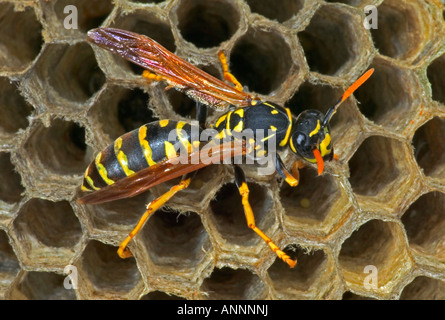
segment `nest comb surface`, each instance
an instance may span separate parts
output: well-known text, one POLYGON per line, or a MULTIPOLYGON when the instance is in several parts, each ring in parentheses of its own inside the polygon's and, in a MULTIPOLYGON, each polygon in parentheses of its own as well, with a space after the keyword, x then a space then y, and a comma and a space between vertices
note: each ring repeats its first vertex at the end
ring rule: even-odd
MULTIPOLYGON (((276 1, 186 0, 162 1, 76 1, 79 29, 66 29, 64 8, 73 1, 0 1, 0 219, 0 297, 7 299, 148 299, 178 298, 197 299, 386 299, 445 299, 445 104, 445 20, 440 1, 365 0, 335 1, 289 0, 276 1), (77 205, 76 194, 83 172, 95 154, 123 133, 156 119, 186 119, 194 117, 194 102, 175 90, 164 91, 165 85, 143 81, 140 69, 113 55, 86 42, 86 30, 101 26, 111 26, 148 35, 175 53, 219 78, 222 74, 216 52, 223 49, 229 58, 231 71, 249 91, 290 108, 296 114, 309 107, 326 111, 355 79, 370 67, 376 68, 373 77, 341 107, 332 122, 334 145, 340 161, 330 163, 321 177, 311 165, 301 170, 301 185, 292 189, 272 175, 259 177, 255 169, 245 167, 252 193, 250 197, 258 226, 299 263, 291 270, 246 225, 230 166, 213 166, 201 171, 188 190, 181 192, 164 208, 152 216, 130 247, 135 257, 124 261, 116 255, 117 246, 134 226, 147 203, 173 185, 172 181, 134 198, 101 205, 77 205), (378 29, 364 29, 365 6, 374 5, 378 11, 378 29), (67 264, 77 268, 77 288, 68 290, 63 286, 67 264), (377 286, 367 286, 369 270, 377 271, 377 286)), ((297 158, 284 151, 283 158, 289 167, 297 158)), ((213 121, 221 114, 211 109, 209 121, 213 121)))

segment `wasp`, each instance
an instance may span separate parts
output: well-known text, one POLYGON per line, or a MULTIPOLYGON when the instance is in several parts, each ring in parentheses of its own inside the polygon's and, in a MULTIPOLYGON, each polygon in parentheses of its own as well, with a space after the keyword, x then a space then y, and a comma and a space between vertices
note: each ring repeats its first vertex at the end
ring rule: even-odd
MULTIPOLYGON (((315 164, 320 175, 324 169, 324 162, 334 160, 335 156, 331 139, 329 122, 341 104, 372 75, 373 69, 369 70, 347 89, 337 103, 324 114, 316 110, 306 110, 295 117, 289 109, 267 101, 244 91, 243 87, 229 70, 226 57, 222 51, 218 53, 225 81, 215 78, 172 53, 150 38, 128 31, 111 28, 99 28, 88 31, 89 41, 140 66, 144 69, 142 76, 151 81, 165 81, 167 85, 166 90, 174 88, 186 94, 197 102, 197 124, 183 121, 176 121, 165 119, 149 123, 116 139, 112 144, 98 154, 86 170, 81 188, 86 194, 77 200, 85 204, 94 204, 134 196, 160 183, 179 177, 182 179, 167 192, 148 204, 146 210, 135 227, 119 246, 118 253, 121 258, 131 258, 132 254, 127 245, 143 226, 149 216, 162 206, 178 192, 188 187, 197 170, 209 165, 238 156, 245 156, 253 153, 265 155, 270 151, 270 145, 259 144, 256 135, 248 139, 238 136, 245 130, 270 132, 262 141, 269 139, 275 141, 274 151, 287 147, 302 160, 296 160, 290 172, 284 165, 278 153, 272 152, 274 169, 289 185, 295 187, 299 182, 298 169, 302 167, 304 161, 315 164), (211 127, 217 132, 204 146, 191 132, 195 130, 202 131, 206 126, 206 106, 225 111, 211 127), (211 145, 213 161, 178 162, 177 143, 186 149, 187 160, 207 154, 211 145), (171 131, 177 133, 173 139, 170 135, 171 131)), ((248 227, 261 237, 278 257, 293 268, 297 263, 283 251, 262 231, 256 226, 254 215, 249 200, 249 190, 243 170, 238 164, 233 164, 235 182, 242 199, 242 203, 248 227)))

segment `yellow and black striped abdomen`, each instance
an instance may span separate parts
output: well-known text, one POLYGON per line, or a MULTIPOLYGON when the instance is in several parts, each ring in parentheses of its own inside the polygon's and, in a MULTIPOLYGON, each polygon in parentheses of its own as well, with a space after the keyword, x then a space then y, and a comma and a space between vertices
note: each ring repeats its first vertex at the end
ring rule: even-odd
POLYGON ((82 186, 82 191, 89 191, 98 190, 117 181, 164 160, 176 156, 180 148, 189 152, 195 147, 199 147, 199 137, 200 131, 199 127, 182 121, 162 120, 146 124, 139 128, 125 134, 118 138, 110 145, 102 151, 98 153, 95 159, 87 168, 82 186))

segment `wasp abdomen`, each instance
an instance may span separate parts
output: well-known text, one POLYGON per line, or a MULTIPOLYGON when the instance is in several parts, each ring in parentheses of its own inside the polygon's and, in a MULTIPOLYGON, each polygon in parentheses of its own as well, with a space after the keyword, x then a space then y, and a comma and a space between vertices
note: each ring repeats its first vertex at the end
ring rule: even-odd
POLYGON ((199 135, 200 131, 199 127, 182 121, 162 120, 146 124, 117 138, 114 142, 102 151, 98 153, 95 159, 88 167, 85 173, 82 188, 83 191, 89 191, 98 190, 117 181, 164 160, 177 156, 178 148, 182 148, 188 152, 195 146, 199 145, 199 135), (196 131, 196 139, 194 136, 196 131))

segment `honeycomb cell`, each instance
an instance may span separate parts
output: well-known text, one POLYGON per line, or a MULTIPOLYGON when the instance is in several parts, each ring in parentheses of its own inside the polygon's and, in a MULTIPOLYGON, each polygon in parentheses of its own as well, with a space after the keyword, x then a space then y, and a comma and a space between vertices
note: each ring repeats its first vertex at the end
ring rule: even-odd
POLYGON ((150 96, 143 90, 139 88, 130 89, 117 86, 109 86, 101 95, 98 101, 89 111, 89 115, 98 123, 98 127, 111 138, 110 142, 127 132, 131 131, 147 123, 158 120, 153 111, 149 108, 150 96))
POLYGON ((413 55, 419 51, 419 46, 422 42, 422 32, 421 23, 419 15, 419 10, 415 1, 405 2, 401 3, 398 1, 391 0, 385 1, 377 7, 378 13, 378 27, 375 29, 371 28, 371 34, 375 45, 381 54, 397 59, 405 59, 413 55))
POLYGON ((281 203, 285 211, 285 223, 290 228, 292 224, 292 229, 298 229, 304 232, 314 232, 318 234, 321 232, 325 234, 330 232, 333 224, 345 214, 351 205, 349 202, 345 193, 337 184, 334 178, 330 175, 326 175, 319 176, 314 168, 307 167, 300 170, 300 184, 296 187, 290 187, 287 183, 283 182, 280 192, 281 203), (332 221, 330 224, 326 220, 332 221))
POLYGON ((264 299, 266 296, 266 289, 264 284, 258 276, 245 269, 234 269, 227 267, 214 269, 214 270, 210 276, 203 281, 200 289, 205 292, 208 299, 215 300, 243 300, 264 299))
POLYGON ((74 253, 76 246, 79 242, 82 235, 82 231, 81 226, 70 205, 67 201, 53 202, 41 199, 31 199, 21 208, 18 215, 13 224, 15 232, 15 237, 20 240, 17 241, 18 251, 20 252, 21 260, 25 265, 40 266, 58 266, 63 267, 68 264, 74 253))
POLYGON ((163 2, 166 0, 130 0, 131 2, 145 4, 152 4, 150 3, 158 4, 163 2))
POLYGON ((428 176, 440 178, 444 176, 445 168, 445 145, 437 140, 440 137, 445 136, 445 118, 435 117, 418 129, 414 135, 412 143, 415 149, 415 157, 418 164, 423 170, 424 174, 428 176))
POLYGON ((86 297, 94 293, 96 297, 111 299, 121 299, 133 297, 137 293, 139 293, 141 276, 139 272, 134 258, 122 259, 117 255, 117 248, 112 246, 107 245, 95 240, 91 240, 86 247, 80 259, 76 264, 79 274, 79 289, 86 297))
POLYGON ((65 276, 50 272, 27 272, 13 291, 11 295, 12 299, 44 300, 73 300, 77 298, 74 290, 65 288, 64 284, 65 276))
POLYGON ((268 270, 268 274, 272 281, 272 285, 278 293, 287 295, 285 297, 291 297, 298 298, 298 295, 309 291, 316 283, 318 279, 322 278, 322 273, 326 270, 327 262, 326 256, 322 250, 316 250, 308 253, 308 252, 300 248, 294 251, 289 248, 283 250, 292 258, 297 261, 297 266, 294 268, 290 268, 277 258, 268 270))
POLYGON ((304 4, 304 0, 292 0, 268 1, 246 0, 252 12, 260 14, 272 20, 276 20, 281 23, 288 20, 294 16, 303 8, 304 4))
POLYGON ((164 292, 160 291, 153 291, 142 297, 140 300, 186 300, 185 298, 177 296, 172 294, 168 294, 164 292))
POLYGON ((344 0, 340 1, 336 0, 326 0, 326 2, 338 3, 342 3, 353 6, 358 6, 362 4, 363 3, 367 2, 367 0, 344 0))
POLYGON ((0 179, 2 182, 0 185, 0 200, 12 204, 17 202, 22 199, 22 194, 25 190, 21 183, 21 178, 19 174, 15 170, 14 166, 11 162, 10 158, 10 154, 5 152, 0 152, 0 179))
MULTIPOLYGON (((77 26, 80 31, 85 32, 89 30, 100 26, 110 13, 113 8, 112 2, 109 0, 79 0, 81 1, 76 1, 74 5, 76 9, 77 15, 77 26)), ((65 21, 71 12, 67 6, 73 5, 73 2, 69 0, 63 0, 57 2, 54 6, 54 10, 57 17, 61 23, 65 25, 65 21)))
POLYGON ((5 298, 4 296, 10 285, 20 270, 19 262, 9 242, 6 232, 0 229, 0 283, 0 298, 5 298))
POLYGON ((405 228, 408 238, 410 246, 424 253, 438 257, 443 261, 445 261, 444 247, 443 240, 445 236, 445 213, 443 209, 445 208, 445 194, 438 192, 431 192, 421 196, 411 205, 402 216, 402 222, 405 228))
MULTIPOLYGON (((175 53, 176 47, 175 40, 168 24, 159 15, 147 10, 142 9, 140 10, 136 10, 128 14, 122 14, 116 17, 109 27, 112 27, 130 31, 147 36, 153 39, 170 51, 175 53)), ((142 68, 119 57, 113 55, 113 60, 115 61, 126 70, 130 70, 136 74, 141 74, 143 70, 142 68)))
POLYGON ((410 267, 411 263, 404 242, 404 237, 400 227, 396 222, 387 222, 380 220, 370 220, 362 225, 347 239, 342 244, 338 259, 345 279, 350 287, 359 292, 368 293, 374 291, 383 290, 382 294, 389 294, 392 290, 392 288, 410 267), (371 288, 367 288, 368 284, 371 288), (375 289, 372 288, 375 285, 375 289))
MULTIPOLYGON (((51 172, 63 175, 82 174, 90 162, 88 148, 85 142, 85 128, 73 122, 59 119, 53 119, 49 128, 41 125, 36 126, 32 134, 25 144, 25 149, 30 157, 39 159, 42 165, 51 172)), ((35 166, 38 163, 34 162, 35 166)))
MULTIPOLYGON (((142 240, 145 244, 145 248, 151 260, 162 273, 168 268, 177 272, 184 270, 190 273, 194 272, 212 249, 209 237, 203 226, 200 218, 198 214, 193 212, 188 212, 181 214, 176 211, 169 210, 164 207, 156 212, 148 221, 142 232, 142 240)), ((149 270, 153 271, 154 267, 149 270)))
POLYGON ((406 116, 412 107, 414 98, 413 95, 416 95, 417 84, 415 80, 408 72, 398 68, 383 60, 379 59, 375 59, 374 63, 370 66, 376 69, 373 74, 354 94, 356 98, 360 103, 359 108, 365 117, 377 124, 382 125, 394 130, 401 125, 406 126, 406 116))
POLYGON ((342 297, 342 300, 374 300, 371 298, 355 294, 349 291, 348 291, 344 293, 342 297))
POLYGON ((27 68, 39 53, 43 44, 42 32, 42 27, 33 9, 29 7, 20 12, 14 10, 14 5, 9 3, 0 3, 0 30, 3 30, 0 34, 0 72, 4 71, 9 72, 19 72, 27 68))
POLYGON ((233 6, 231 1, 221 0, 216 1, 194 0, 181 0, 176 10, 178 23, 178 28, 183 38, 187 41, 192 43, 199 48, 209 48, 218 46, 222 42, 230 39, 238 28, 240 16, 235 7, 233 6))
POLYGON ((401 300, 445 300, 445 282, 438 279, 435 279, 424 276, 419 276, 404 288, 400 297, 401 300))
POLYGON ((372 197, 378 197, 380 201, 392 195, 385 192, 391 185, 395 185, 402 178, 407 174, 405 169, 406 163, 404 146, 396 140, 380 136, 373 136, 366 139, 357 150, 349 162, 350 176, 349 180, 354 192, 360 195, 372 197))
POLYGON ((88 205, 83 206, 89 226, 97 232, 125 231, 125 234, 121 235, 123 240, 126 236, 136 224, 146 209, 146 205, 154 198, 150 192, 146 192, 131 198, 127 198, 104 203, 100 204, 88 205))
POLYGON ((266 30, 249 29, 247 33, 237 40, 230 55, 230 70, 242 85, 247 87, 251 91, 262 94, 268 94, 279 88, 292 72, 296 72, 297 67, 292 62, 290 48, 283 38, 281 34, 274 30, 264 31, 266 30))
POLYGON ((445 81, 442 75, 442 71, 445 70, 445 54, 443 54, 429 65, 427 69, 427 75, 429 82, 431 86, 432 96, 433 99, 440 102, 440 103, 445 104, 445 81))
POLYGON ((46 47, 36 65, 36 74, 39 79, 39 85, 44 86, 39 94, 46 95, 49 104, 54 104, 58 107, 60 98, 68 100, 68 102, 83 103, 93 96, 96 92, 100 90, 105 82, 105 76, 98 66, 93 52, 91 48, 87 43, 82 42, 73 45, 59 44, 51 44, 46 47))
POLYGON ((25 100, 17 89, 15 82, 12 82, 7 78, 0 77, 0 136, 16 133, 19 129, 23 129, 27 127, 29 123, 27 118, 33 110, 32 106, 28 103, 25 100))
MULTIPOLYGON (((252 230, 248 228, 239 192, 234 183, 229 183, 224 185, 219 189, 214 198, 210 203, 211 213, 211 219, 218 232, 222 238, 231 243, 243 246, 249 246, 258 244, 261 239, 252 230)), ((270 193, 266 188, 255 183, 247 183, 250 190, 249 199, 255 218, 255 222, 257 227, 267 234, 267 227, 271 226, 274 222, 273 201, 270 193)))
POLYGON ((312 18, 308 26, 302 31, 298 33, 298 38, 303 48, 310 70, 316 72, 327 75, 338 75, 347 71, 355 65, 357 60, 362 53, 360 46, 363 40, 359 41, 359 30, 356 25, 356 21, 349 12, 339 7, 331 5, 324 5, 318 9, 312 18))

